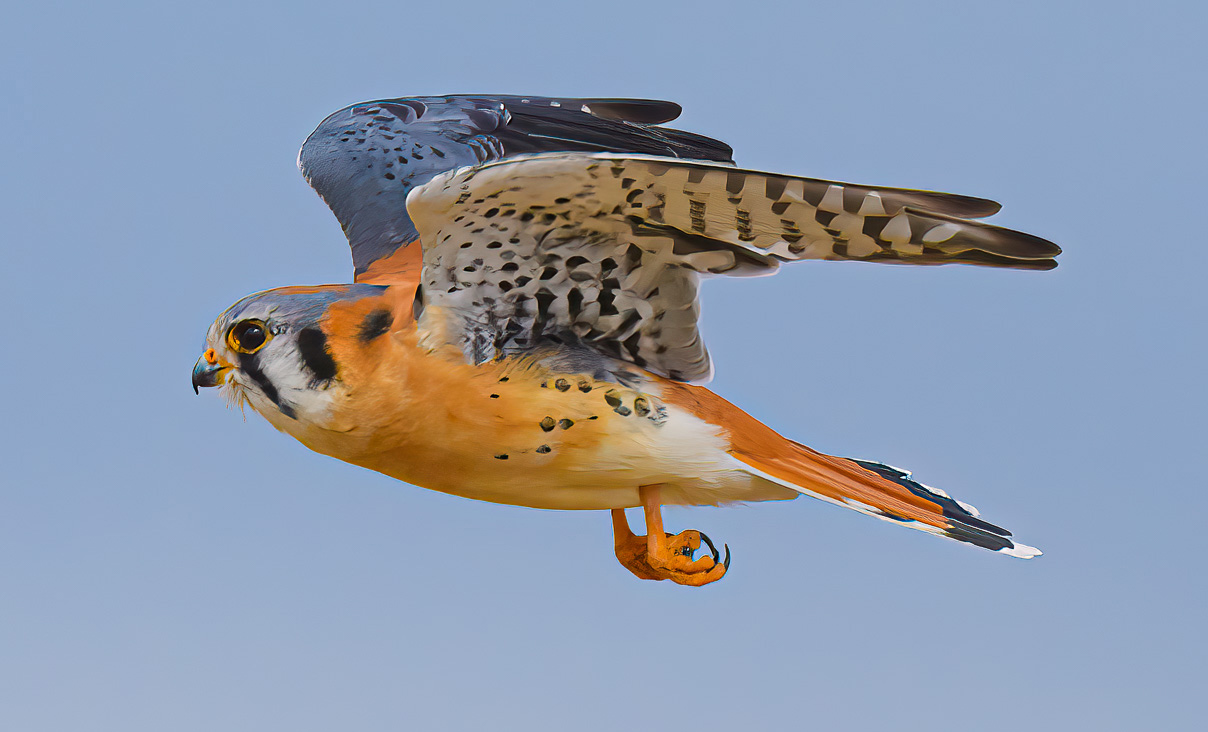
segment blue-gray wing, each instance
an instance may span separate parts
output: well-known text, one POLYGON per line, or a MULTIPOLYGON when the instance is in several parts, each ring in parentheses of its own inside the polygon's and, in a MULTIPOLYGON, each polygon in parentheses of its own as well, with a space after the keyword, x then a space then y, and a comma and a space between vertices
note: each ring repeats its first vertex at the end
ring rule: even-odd
POLYGON ((389 256, 419 235, 405 208, 407 193, 442 172, 518 154, 549 152, 608 152, 645 154, 731 163, 732 149, 720 141, 659 125, 677 118, 681 108, 673 102, 631 99, 556 99, 539 97, 460 95, 456 96, 398 98, 356 104, 335 112, 320 123, 300 149, 298 164, 307 180, 335 213, 350 243, 356 274, 364 273, 373 262, 389 256))

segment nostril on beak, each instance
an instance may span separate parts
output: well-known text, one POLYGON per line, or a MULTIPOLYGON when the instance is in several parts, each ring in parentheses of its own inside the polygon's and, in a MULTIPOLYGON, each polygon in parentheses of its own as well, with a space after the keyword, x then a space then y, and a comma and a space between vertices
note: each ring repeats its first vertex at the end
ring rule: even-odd
POLYGON ((222 372, 227 368, 219 364, 214 349, 208 349, 196 363, 192 372, 192 383, 195 393, 200 394, 200 387, 212 387, 222 383, 222 372))

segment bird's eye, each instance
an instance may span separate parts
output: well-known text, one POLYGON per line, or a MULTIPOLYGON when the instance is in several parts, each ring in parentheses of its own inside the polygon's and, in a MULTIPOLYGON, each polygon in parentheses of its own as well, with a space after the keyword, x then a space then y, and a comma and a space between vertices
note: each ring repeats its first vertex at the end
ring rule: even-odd
POLYGON ((261 348, 267 341, 269 337, 267 328, 263 322, 256 320, 245 320, 233 325, 228 334, 228 342, 231 348, 239 353, 250 354, 261 348))

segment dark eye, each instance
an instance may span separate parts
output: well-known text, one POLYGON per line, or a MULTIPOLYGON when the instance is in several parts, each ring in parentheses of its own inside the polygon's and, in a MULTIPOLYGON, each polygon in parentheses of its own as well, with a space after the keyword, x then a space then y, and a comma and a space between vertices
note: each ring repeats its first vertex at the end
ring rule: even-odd
POLYGON ((253 353, 265 344, 268 338, 268 333, 265 324, 257 320, 245 320, 234 325, 228 333, 228 341, 231 347, 238 352, 248 354, 253 353))

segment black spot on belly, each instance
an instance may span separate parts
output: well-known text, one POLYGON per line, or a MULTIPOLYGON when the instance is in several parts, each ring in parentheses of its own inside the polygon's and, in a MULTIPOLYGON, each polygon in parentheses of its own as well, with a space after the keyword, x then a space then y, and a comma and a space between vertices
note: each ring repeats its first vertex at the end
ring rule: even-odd
POLYGON ((361 341, 366 343, 375 339, 388 332, 393 322, 393 314, 387 309, 378 309, 367 314, 363 320, 359 330, 358 337, 361 341))
POLYGON ((568 390, 570 386, 569 382, 565 379, 559 379, 555 380, 555 388, 560 391, 564 392, 568 390))
POLYGON ((556 423, 554 419, 550 416, 546 416, 539 424, 542 430, 546 432, 552 431, 554 428, 556 423))
POLYGON ((495 458, 501 460, 505 460, 509 459, 509 455, 507 454, 498 454, 494 455, 495 458))
POLYGON ((335 378, 337 371, 337 366, 328 349, 326 336, 322 331, 314 328, 306 328, 299 332, 298 339, 298 348, 304 364, 314 375, 316 381, 325 381, 335 378))
POLYGON ((541 453, 543 454, 551 452, 550 446, 544 444, 535 449, 537 453, 541 453))
POLYGON ((571 420, 565 418, 558 421, 558 425, 561 429, 565 430, 570 428, 575 423, 571 420))

